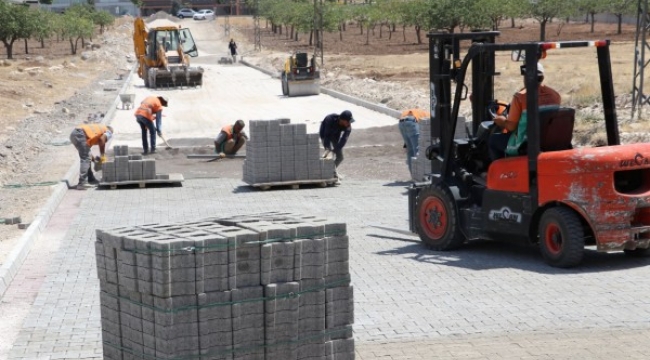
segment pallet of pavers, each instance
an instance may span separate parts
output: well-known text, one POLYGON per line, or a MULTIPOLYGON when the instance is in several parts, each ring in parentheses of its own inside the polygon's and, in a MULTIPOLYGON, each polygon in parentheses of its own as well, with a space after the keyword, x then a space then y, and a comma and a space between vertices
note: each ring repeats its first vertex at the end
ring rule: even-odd
POLYGON ((175 185, 180 184, 184 181, 183 175, 178 173, 168 174, 156 174, 155 159, 145 159, 140 155, 128 155, 128 146, 124 145, 122 146, 114 146, 114 160, 103 163, 102 175, 102 179, 99 186, 106 187, 114 189, 122 185, 137 185, 141 188, 145 188, 147 184, 171 184, 175 185))
POLYGON ((304 184, 312 184, 324 187, 336 184, 334 160, 321 158, 320 134, 307 134, 306 124, 291 124, 289 119, 277 119, 273 120, 250 120, 250 139, 246 145, 246 157, 243 167, 243 181, 250 185, 264 190, 279 186, 290 186, 295 189, 304 184))
POLYGON ((345 224, 315 216, 276 212, 229 217, 218 217, 176 224, 155 224, 96 231, 95 249, 100 291, 103 355, 104 359, 186 359, 271 360, 354 360, 354 343, 352 331, 354 316, 354 303, 349 268, 349 241, 345 224))

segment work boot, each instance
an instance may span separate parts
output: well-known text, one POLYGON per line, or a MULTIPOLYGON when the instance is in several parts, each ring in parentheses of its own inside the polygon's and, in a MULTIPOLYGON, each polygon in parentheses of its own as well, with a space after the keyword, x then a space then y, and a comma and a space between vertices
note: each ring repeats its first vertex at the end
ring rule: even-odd
POLYGON ((77 191, 78 190, 85 190, 92 189, 94 186, 88 183, 81 183, 76 186, 77 191))
POLYGON ((95 177, 93 173, 89 171, 88 176, 88 183, 92 185, 99 185, 100 182, 95 177))

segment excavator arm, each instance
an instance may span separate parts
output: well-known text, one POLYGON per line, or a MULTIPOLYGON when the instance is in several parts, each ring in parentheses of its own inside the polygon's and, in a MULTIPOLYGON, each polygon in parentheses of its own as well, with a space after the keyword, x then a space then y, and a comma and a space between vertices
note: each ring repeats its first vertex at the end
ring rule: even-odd
POLYGON ((138 75, 142 78, 144 78, 145 63, 146 55, 146 41, 148 33, 143 18, 136 18, 134 24, 134 32, 133 36, 134 46, 135 55, 139 65, 138 71, 138 75))

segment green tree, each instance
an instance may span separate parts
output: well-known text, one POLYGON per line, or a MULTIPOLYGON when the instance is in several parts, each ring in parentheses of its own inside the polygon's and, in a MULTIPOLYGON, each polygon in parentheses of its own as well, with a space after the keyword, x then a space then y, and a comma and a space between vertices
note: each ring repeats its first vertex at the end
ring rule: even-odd
POLYGON ((563 17, 567 13, 567 9, 571 9, 570 13, 574 10, 573 0, 537 0, 537 1, 529 3, 528 14, 530 17, 538 21, 540 25, 540 41, 545 41, 546 35, 546 27, 549 21, 555 18, 563 17))
POLYGON ((637 10, 636 7, 638 0, 610 0, 607 7, 607 11, 613 14, 617 17, 617 34, 622 34, 622 19, 624 15, 635 14, 637 10))
POLYGON ((20 5, 14 5, 4 1, 0 1, 0 40, 4 44, 7 54, 8 59, 13 59, 13 46, 16 40, 21 39, 28 38, 31 31, 31 27, 28 20, 29 16, 27 7, 20 5))
MULTIPOLYGON (((412 26, 415 28, 417 43, 422 45, 422 40, 421 29, 429 29, 431 25, 429 11, 429 4, 427 0, 412 0, 407 2, 403 3, 402 9, 404 18, 403 28, 404 32, 407 26, 412 26)), ((404 41, 406 41, 406 37, 404 35, 404 41)))
POLYGON ((45 48, 45 40, 51 37, 55 30, 54 26, 55 18, 61 16, 46 10, 39 9, 36 13, 36 25, 32 36, 36 37, 41 43, 41 48, 45 48))
POLYGON ((66 12, 63 16, 63 37, 68 39, 71 47, 71 54, 76 55, 78 50, 79 42, 81 42, 82 47, 85 46, 85 39, 92 36, 94 27, 92 22, 90 19, 76 15, 75 12, 66 11, 66 12))
POLYGON ((575 3, 575 10, 584 14, 585 12, 589 17, 590 25, 590 32, 594 34, 595 20, 595 15, 599 13, 607 11, 609 0, 580 0, 575 3))
POLYGON ((101 11, 97 11, 92 14, 92 22, 100 27, 100 34, 103 34, 105 27, 109 26, 113 24, 115 20, 115 17, 109 12, 105 10, 99 10, 101 11))

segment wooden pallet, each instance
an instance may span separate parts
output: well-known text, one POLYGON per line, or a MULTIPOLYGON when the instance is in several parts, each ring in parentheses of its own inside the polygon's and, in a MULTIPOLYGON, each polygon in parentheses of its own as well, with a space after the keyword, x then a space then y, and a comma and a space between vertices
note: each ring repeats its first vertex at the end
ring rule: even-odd
POLYGON ((138 180, 134 180, 115 182, 100 182, 99 187, 110 187, 110 189, 115 189, 119 186, 132 185, 137 185, 141 188, 145 188, 147 184, 181 184, 184 180, 183 174, 178 173, 169 174, 169 179, 158 179, 138 180))
POLYGON ((275 182, 259 183, 253 184, 249 184, 250 186, 264 190, 268 190, 274 187, 288 186, 292 189, 299 189, 301 185, 315 185, 324 188, 328 186, 334 186, 339 184, 336 178, 332 178, 330 179, 304 180, 296 180, 275 182))

